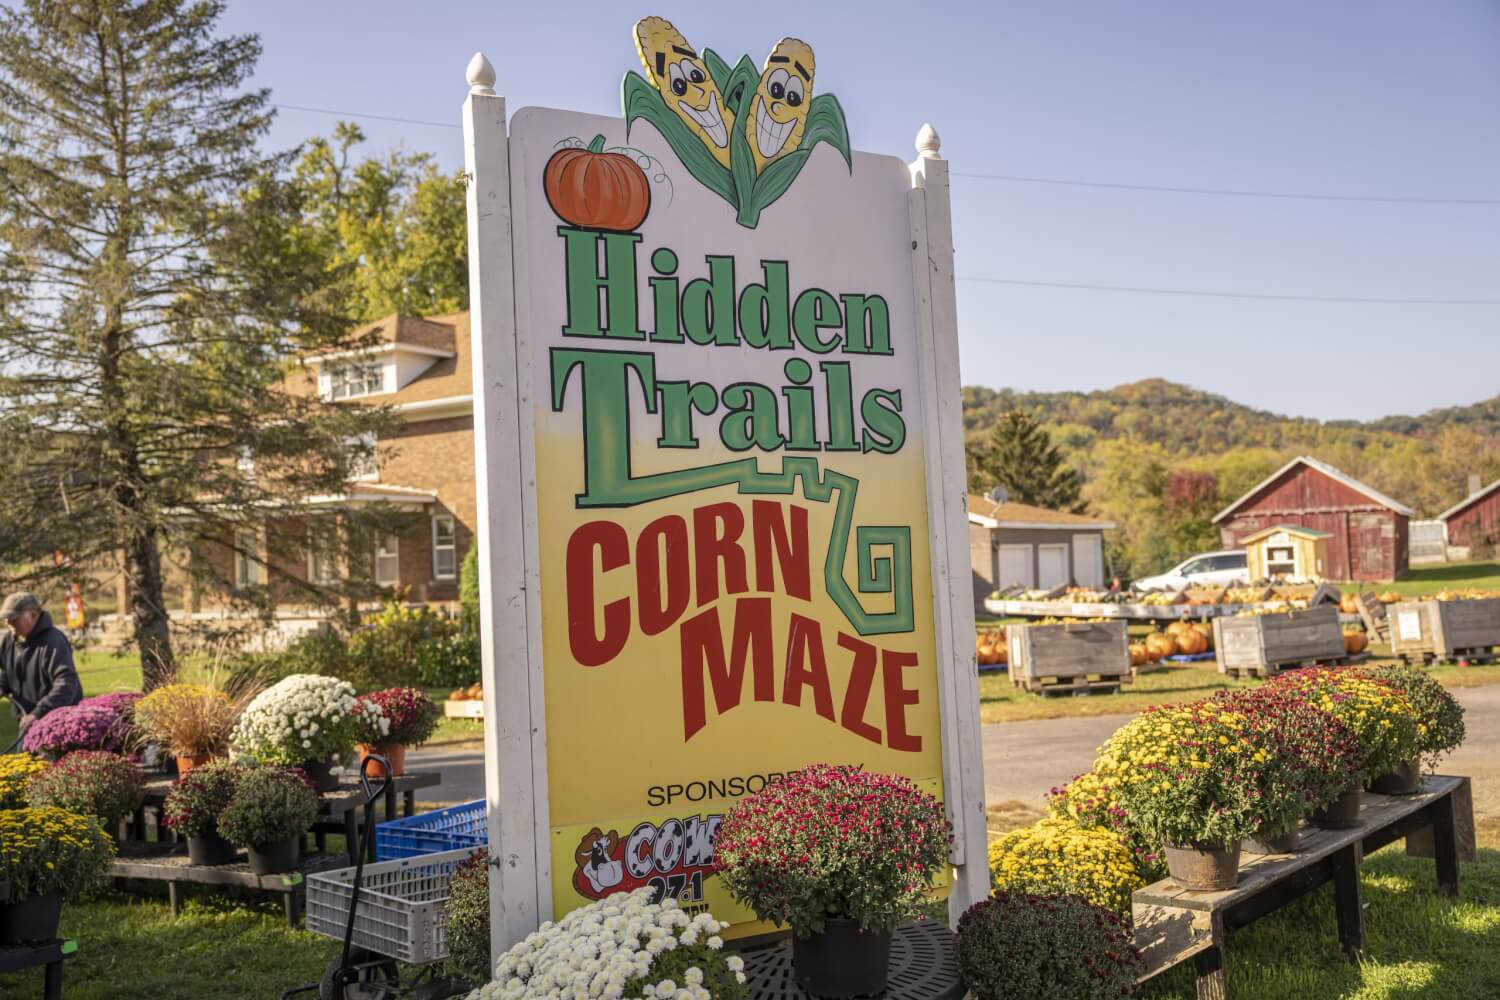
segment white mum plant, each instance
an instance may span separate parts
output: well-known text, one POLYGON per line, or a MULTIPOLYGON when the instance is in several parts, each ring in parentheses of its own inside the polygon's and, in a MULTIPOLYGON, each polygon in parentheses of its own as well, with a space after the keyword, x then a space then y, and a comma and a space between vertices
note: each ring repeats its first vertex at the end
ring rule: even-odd
POLYGON ((647 903, 652 890, 644 888, 629 894, 620 893, 573 911, 556 923, 546 922, 497 961, 494 981, 472 992, 467 1000, 518 1000, 522 998, 556 998, 560 1000, 743 1000, 746 996, 743 959, 736 955, 724 955, 720 933, 726 926, 707 913, 690 918, 672 898, 660 904, 647 903))
MULTIPOLYGON (((325 759, 331 754, 347 750, 353 743, 356 711, 380 711, 378 706, 357 703, 353 684, 335 678, 309 674, 291 675, 258 694, 244 710, 231 735, 231 748, 235 753, 267 763, 294 765, 307 761, 325 759)), ((381 723, 388 725, 381 712, 381 723)))

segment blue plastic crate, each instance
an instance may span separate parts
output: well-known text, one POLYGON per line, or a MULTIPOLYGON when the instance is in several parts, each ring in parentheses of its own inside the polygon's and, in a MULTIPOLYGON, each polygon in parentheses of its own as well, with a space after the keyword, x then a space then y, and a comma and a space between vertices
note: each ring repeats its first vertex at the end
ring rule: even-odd
POLYGON ((376 860, 385 861, 439 852, 488 846, 486 800, 476 800, 378 824, 375 831, 376 860))

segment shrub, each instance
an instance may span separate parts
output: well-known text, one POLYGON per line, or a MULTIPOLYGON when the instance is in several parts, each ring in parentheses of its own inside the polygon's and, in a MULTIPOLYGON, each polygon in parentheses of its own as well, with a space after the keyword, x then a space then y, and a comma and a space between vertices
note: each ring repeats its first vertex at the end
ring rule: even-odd
POLYGON ((245 770, 242 766, 226 761, 218 760, 195 768, 177 781, 167 795, 163 807, 163 823, 184 837, 203 837, 216 832, 219 817, 232 801, 239 777, 245 770))
POLYGON ((1141 958, 1121 920, 1107 910, 1071 896, 1049 897, 1002 891, 969 909, 958 922, 957 963, 962 979, 976 1000, 1112 1000, 1136 995, 1135 980, 1141 969, 1141 958))
POLYGON ((312 826, 318 812, 318 796, 303 774, 294 769, 267 766, 248 768, 238 775, 231 800, 218 817, 219 834, 234 845, 249 847, 274 843, 300 837, 312 826))
POLYGON ((1077 895, 1090 903, 1124 916, 1130 913, 1132 892, 1146 884, 1138 872, 1124 836, 1102 826, 1084 827, 1069 819, 1047 817, 1028 827, 1011 831, 989 845, 988 856, 993 888, 1042 895, 1077 895))
POLYGON ((131 741, 131 707, 141 695, 127 692, 85 699, 77 704, 54 709, 29 727, 22 744, 23 750, 60 756, 79 750, 100 750, 118 753, 124 751, 131 741))
POLYGON ((140 807, 145 796, 141 773, 129 760, 117 754, 105 751, 74 751, 28 780, 27 800, 32 807, 54 807, 101 819, 111 827, 140 807))
POLYGON ((1405 696, 1419 715, 1418 750, 1423 764, 1430 770, 1435 769, 1443 757, 1460 746, 1466 737, 1464 710, 1447 688, 1421 667, 1402 665, 1360 668, 1359 675, 1387 685, 1405 696))
POLYGON ((354 689, 350 683, 326 676, 292 675, 258 694, 248 705, 233 729, 230 742, 235 752, 264 763, 293 764, 324 759, 352 747, 357 722, 353 715, 356 705, 354 689))
POLYGON ((21 901, 55 893, 70 901, 107 888, 109 865, 116 849, 95 819, 57 807, 45 806, 0 811, 0 881, 9 882, 11 901, 21 901))
POLYGON ((420 688, 388 688, 361 696, 357 701, 362 708, 376 710, 360 712, 356 741, 367 745, 402 744, 412 747, 420 745, 430 739, 436 729, 442 711, 420 688))
POLYGON ((1361 781, 1367 781, 1419 757, 1419 717, 1416 709, 1401 691, 1352 671, 1321 669, 1305 669, 1280 676, 1266 686, 1274 690, 1293 692, 1333 715, 1347 726, 1359 743, 1360 755, 1357 769, 1361 781))
POLYGON ((29 753, 0 755, 0 810, 26 807, 26 790, 28 781, 31 777, 44 771, 48 766, 46 760, 29 753))
POLYGON ((238 712, 233 702, 224 694, 209 687, 190 684, 171 684, 155 689, 135 706, 135 724, 143 737, 164 746, 174 755, 222 754, 227 752, 230 737, 238 712))
POLYGON ((1149 709, 1117 730, 1101 749, 1094 770, 1115 786, 1120 802, 1132 822, 1149 837, 1171 845, 1231 845, 1266 828, 1275 829, 1287 814, 1301 815, 1297 803, 1301 792, 1284 779, 1286 764, 1261 742, 1245 716, 1204 700, 1198 703, 1149 709))
POLYGON ((422 685, 433 687, 466 687, 479 681, 482 673, 480 642, 477 632, 462 630, 452 635, 423 641, 416 649, 416 673, 422 685))
POLYGON ((500 1000, 512 997, 545 997, 565 995, 610 998, 652 996, 709 1000, 745 1000, 743 960, 736 955, 724 956, 718 932, 726 927, 706 912, 690 918, 671 898, 660 904, 648 904, 649 887, 627 894, 617 894, 572 911, 554 924, 547 924, 510 949, 497 961, 493 980, 470 996, 482 1000, 500 1000))
POLYGON ((1151 883, 1167 875, 1163 842, 1149 836, 1130 820, 1119 800, 1114 784, 1091 771, 1076 777, 1066 786, 1049 790, 1048 809, 1052 816, 1070 819, 1082 827, 1110 829, 1124 838, 1137 873, 1144 883, 1151 883))
POLYGON ((448 944, 447 972, 450 977, 466 982, 481 983, 490 979, 490 908, 487 851, 480 848, 472 857, 456 867, 450 878, 447 911, 446 939, 448 944))
POLYGON ((418 664, 422 660, 424 647, 445 641, 457 631, 455 623, 423 607, 412 608, 391 600, 365 625, 353 633, 348 640, 348 659, 346 667, 338 674, 364 690, 414 684, 419 680, 418 664))
POLYGON ((727 891, 765 920, 788 925, 799 938, 821 932, 828 917, 855 919, 865 930, 885 930, 920 914, 935 872, 945 866, 952 833, 941 804, 904 777, 869 773, 852 766, 813 765, 779 780, 734 805, 723 818, 715 845, 715 865, 727 891))
POLYGON ((461 625, 465 632, 477 635, 479 628, 479 567, 478 563, 479 547, 477 533, 470 541, 470 545, 461 564, 459 586, 461 625))

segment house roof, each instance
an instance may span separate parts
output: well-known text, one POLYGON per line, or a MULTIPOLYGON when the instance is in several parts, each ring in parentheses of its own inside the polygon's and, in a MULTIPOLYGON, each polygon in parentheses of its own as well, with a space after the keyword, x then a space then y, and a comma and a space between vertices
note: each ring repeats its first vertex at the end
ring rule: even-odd
POLYGON ((1279 525, 1274 527, 1268 528, 1243 537, 1240 541, 1242 546, 1251 543, 1278 533, 1285 533, 1311 539, 1319 539, 1332 537, 1331 533, 1296 525, 1279 525))
POLYGON ((380 502, 407 505, 415 504, 424 505, 437 501, 436 490, 371 481, 359 481, 352 484, 345 494, 308 497, 305 501, 309 506, 330 507, 355 506, 380 502))
POLYGON ((1047 509, 1014 501, 997 502, 987 497, 967 494, 968 521, 989 528, 1038 528, 1053 529, 1073 527, 1107 530, 1116 527, 1113 523, 1082 515, 1047 509))
POLYGON ((1412 509, 1356 480, 1331 465, 1307 456, 1300 456, 1293 459, 1222 510, 1212 519, 1212 523, 1219 523, 1289 471, 1300 465, 1319 472, 1362 494, 1381 506, 1408 517, 1417 516, 1412 509))
POLYGON ((1500 486, 1500 480, 1496 480, 1478 491, 1466 497, 1458 503, 1438 515, 1436 519, 1440 521, 1446 521, 1474 504, 1493 494, 1500 486))
MULTIPOLYGON (((464 312, 424 318, 392 315, 355 331, 355 336, 373 335, 377 340, 400 346, 404 345, 429 354, 438 354, 433 363, 406 385, 394 392, 355 398, 351 403, 369 402, 394 405, 400 410, 407 405, 446 401, 460 402, 472 396, 469 312, 464 312)), ((300 395, 315 395, 318 391, 317 372, 305 364, 288 375, 287 382, 288 391, 300 395)), ((318 354, 305 359, 310 362, 319 361, 318 354)))

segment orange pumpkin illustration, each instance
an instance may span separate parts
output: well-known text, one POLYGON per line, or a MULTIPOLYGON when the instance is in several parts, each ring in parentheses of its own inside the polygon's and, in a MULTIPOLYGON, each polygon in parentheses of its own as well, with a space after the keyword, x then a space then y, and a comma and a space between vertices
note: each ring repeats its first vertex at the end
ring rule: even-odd
POLYGON ((648 215, 651 200, 649 181, 644 171, 629 155, 604 152, 605 138, 601 133, 585 148, 565 148, 553 154, 546 165, 544 173, 544 190, 552 210, 567 223, 583 228, 625 232, 637 229, 648 215))

